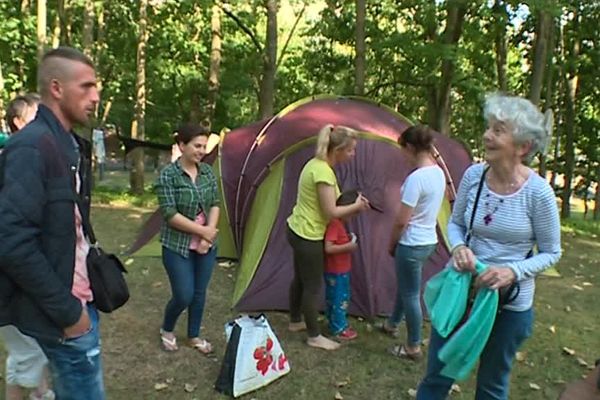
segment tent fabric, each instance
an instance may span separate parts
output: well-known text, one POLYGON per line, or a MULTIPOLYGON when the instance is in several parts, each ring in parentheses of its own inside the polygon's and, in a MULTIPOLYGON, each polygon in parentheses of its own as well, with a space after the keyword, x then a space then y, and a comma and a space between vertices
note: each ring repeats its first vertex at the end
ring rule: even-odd
MULTIPOLYGON (((276 116, 222 134, 218 149, 210 154, 222 197, 222 208, 219 226, 219 256, 234 257, 240 261, 232 303, 238 311, 288 310, 288 288, 293 275, 292 254, 286 236, 286 221, 296 200, 297 184, 301 168, 313 156, 317 133, 325 124, 346 125, 360 132, 356 156, 350 163, 336 167, 336 174, 342 190, 359 189, 383 212, 367 211, 349 221, 349 229, 359 236, 359 250, 353 254, 351 314, 368 317, 391 312, 396 289, 394 261, 387 253, 387 245, 392 221, 399 203, 400 188, 410 169, 396 141, 411 122, 388 107, 360 98, 320 96, 301 100, 287 107, 276 116)), ((458 183, 464 171, 471 163, 470 156, 461 144, 446 136, 435 133, 435 143, 439 161, 450 183, 458 183)), ((424 268, 423 281, 427 280, 445 264, 449 256, 445 238, 445 226, 450 214, 455 187, 449 183, 446 199, 438 218, 439 245, 424 268)), ((157 218, 151 218, 148 224, 158 231, 157 218)), ((141 247, 139 241, 134 248, 141 247)))
MULTIPOLYGON (((375 204, 384 210, 382 214, 370 210, 349 221, 349 229, 358 234, 360 248, 353 256, 351 314, 370 317, 391 312, 395 296, 396 282, 393 259, 387 254, 386 247, 392 220, 399 202, 399 190, 410 169, 396 142, 397 137, 410 125, 409 121, 387 108, 362 99, 325 97, 297 103, 271 119, 229 133, 222 142, 222 172, 224 193, 231 217, 230 223, 238 255, 258 246, 265 247, 258 264, 240 262, 239 276, 244 278, 237 281, 233 302, 238 311, 288 310, 288 290, 293 274, 291 249, 287 242, 285 221, 295 203, 298 177, 303 166, 313 155, 316 136, 321 127, 328 123, 347 125, 361 132, 354 160, 335 169, 342 190, 358 188, 375 204), (267 244, 257 242, 259 236, 251 234, 259 227, 251 223, 251 217, 262 205, 255 197, 265 179, 271 175, 270 169, 282 160, 285 164, 279 205, 272 210, 276 215, 267 244)), ((436 146, 452 180, 457 183, 470 162, 469 155, 460 143, 436 133, 436 146)), ((444 239, 445 226, 440 232, 440 244, 424 269, 423 280, 427 280, 444 265, 449 256, 444 239)), ((448 201, 440 215, 440 221, 447 221, 451 209, 448 201)))

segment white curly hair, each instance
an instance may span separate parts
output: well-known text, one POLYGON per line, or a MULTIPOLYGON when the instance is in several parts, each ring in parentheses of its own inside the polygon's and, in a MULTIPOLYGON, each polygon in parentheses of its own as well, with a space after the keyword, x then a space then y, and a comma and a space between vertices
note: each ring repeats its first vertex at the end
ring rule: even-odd
POLYGON ((491 93, 486 96, 484 107, 484 116, 487 120, 494 119, 508 124, 514 129, 512 133, 515 141, 520 144, 530 142, 531 146, 530 151, 524 156, 525 162, 530 162, 537 153, 545 154, 551 141, 553 125, 553 115, 551 110, 547 110, 544 114, 530 101, 524 98, 514 96, 510 96, 499 93, 491 93))

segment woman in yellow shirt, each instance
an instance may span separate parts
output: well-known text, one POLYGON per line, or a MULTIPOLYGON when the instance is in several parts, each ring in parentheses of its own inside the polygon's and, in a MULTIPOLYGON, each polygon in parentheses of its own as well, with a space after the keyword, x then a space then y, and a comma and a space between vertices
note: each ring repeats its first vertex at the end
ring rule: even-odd
POLYGON ((303 168, 299 178, 297 200, 291 215, 287 220, 288 228, 288 240, 293 249, 294 263, 294 276, 290 288, 290 318, 289 331, 308 330, 307 345, 333 351, 339 347, 339 343, 322 336, 318 324, 318 308, 320 291, 323 279, 324 257, 324 236, 327 224, 332 218, 343 218, 365 210, 369 208, 369 201, 361 194, 353 204, 344 206, 336 206, 336 200, 340 193, 333 167, 339 163, 349 161, 354 157, 358 134, 352 129, 342 126, 325 125, 318 134, 316 154, 303 168))

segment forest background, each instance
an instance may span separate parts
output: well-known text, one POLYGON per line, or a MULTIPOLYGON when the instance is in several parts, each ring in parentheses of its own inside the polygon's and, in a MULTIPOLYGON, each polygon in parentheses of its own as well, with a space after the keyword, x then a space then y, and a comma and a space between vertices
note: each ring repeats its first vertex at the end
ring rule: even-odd
MULTIPOLYGON (((600 220, 600 167, 598 147, 600 136, 600 2, 583 0, 478 0, 381 0, 377 1, 293 0, 253 0, 249 1, 169 0, 13 0, 0 2, 0 118, 8 101, 15 95, 36 90, 36 67, 43 50, 60 45, 79 47, 96 62, 102 95, 97 114, 97 125, 118 127, 125 136, 169 144, 174 127, 186 120, 200 122, 216 133, 225 128, 231 129, 272 115, 296 100, 318 94, 361 95, 390 106, 413 121, 427 123, 435 129, 465 143, 476 157, 481 151, 481 138, 484 128, 481 106, 486 93, 499 90, 526 97, 543 109, 551 108, 555 114, 554 138, 548 155, 536 161, 535 167, 547 177, 561 200, 561 217, 569 217, 572 194, 594 201, 593 219, 600 220)), ((145 191, 143 149, 134 151, 130 179, 131 192, 139 194, 145 191)))

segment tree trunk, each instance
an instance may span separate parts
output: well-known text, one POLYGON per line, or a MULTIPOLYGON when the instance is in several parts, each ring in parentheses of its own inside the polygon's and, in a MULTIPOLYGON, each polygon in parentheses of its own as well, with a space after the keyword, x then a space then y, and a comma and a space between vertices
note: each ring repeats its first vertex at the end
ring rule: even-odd
MULTIPOLYGON (((8 132, 8 128, 5 119, 6 113, 5 106, 3 100, 3 96, 0 95, 0 131, 3 132, 8 132)), ((2 63, 0 60, 0 93, 4 93, 5 86, 4 81, 2 69, 2 63)))
MULTIPOLYGON (((452 82, 454 75, 456 60, 456 53, 454 50, 452 55, 443 57, 441 68, 441 77, 438 85, 431 88, 430 93, 431 100, 435 105, 433 112, 430 112, 430 119, 429 123, 431 127, 441 133, 448 135, 450 132, 451 92, 452 82)), ((462 27, 466 10, 466 6, 461 0, 447 1, 447 14, 446 27, 442 37, 442 44, 449 49, 456 50, 462 31, 462 27)))
POLYGON ((366 2, 366 0, 356 0, 356 20, 355 43, 355 94, 360 96, 364 95, 365 79, 365 73, 366 59, 365 54, 366 50, 365 37, 366 2))
POLYGON ((259 102, 259 113, 261 118, 266 118, 272 116, 274 108, 275 81, 277 54, 277 39, 278 35, 277 28, 277 9, 278 7, 277 0, 265 0, 265 5, 267 12, 267 20, 266 43, 265 52, 263 56, 263 72, 260 85, 259 102))
POLYGON ((219 75, 221 59, 221 10, 219 6, 215 4, 212 8, 211 25, 211 31, 212 39, 211 43, 210 64, 208 80, 208 89, 207 98, 206 115, 203 124, 209 131, 211 131, 215 114, 217 100, 220 84, 219 75))
POLYGON ((566 59, 567 67, 564 75, 565 83, 565 161, 564 184, 562 197, 561 218, 568 218, 570 215, 570 200, 572 192, 572 184, 575 162, 575 136, 576 100, 578 89, 578 74, 575 63, 578 58, 580 49, 580 40, 578 36, 579 15, 576 9, 572 22, 574 24, 570 30, 572 37, 568 38, 565 34, 563 40, 571 42, 563 46, 568 50, 566 59))
POLYGON ((508 15, 506 5, 503 0, 495 0, 493 8, 493 13, 496 25, 495 30, 495 36, 494 40, 495 44, 497 79, 498 79, 498 89, 503 92, 508 92, 507 74, 506 73, 507 57, 506 28, 508 21, 508 15))
MULTIPOLYGON (((553 109, 554 107, 553 97, 554 91, 554 67, 553 58, 555 50, 555 35, 556 26, 554 18, 552 18, 549 31, 547 56, 546 65, 546 71, 545 96, 544 105, 546 109, 553 109)), ((541 154, 539 158, 539 175, 546 178, 547 174, 547 159, 546 155, 541 154)), ((557 141, 558 136, 554 134, 550 141, 557 141)))
POLYGON ((70 46, 71 44, 71 23, 70 2, 72 0, 58 0, 58 13, 60 21, 60 41, 63 45, 70 46))
MULTIPOLYGON (((148 38, 147 31, 147 10, 148 0, 140 0, 138 35, 136 81, 136 92, 135 119, 132 125, 131 137, 140 140, 144 140, 145 134, 145 107, 146 103, 145 80, 146 46, 148 38)), ((144 191, 144 152, 141 146, 131 152, 132 167, 130 174, 130 182, 131 192, 135 194, 142 194, 144 191)))
POLYGON ((84 54, 93 59, 93 47, 94 39, 93 41, 94 25, 94 0, 85 0, 84 8, 83 21, 83 38, 82 42, 84 54))
MULTIPOLYGON (((53 24, 51 40, 51 47, 54 48, 58 47, 60 45, 61 31, 61 14, 58 10, 55 15, 53 24)), ((62 7, 64 10, 64 0, 57 0, 57 9, 60 10, 62 7)))
POLYGON ((47 13, 46 0, 37 0, 37 47, 38 63, 42 58, 45 52, 47 40, 46 36, 47 22, 47 13))
POLYGON ((544 73, 547 63, 547 49, 549 33, 552 21, 552 17, 545 10, 540 10, 537 14, 533 62, 533 66, 529 96, 530 101, 537 106, 540 103, 544 73))

